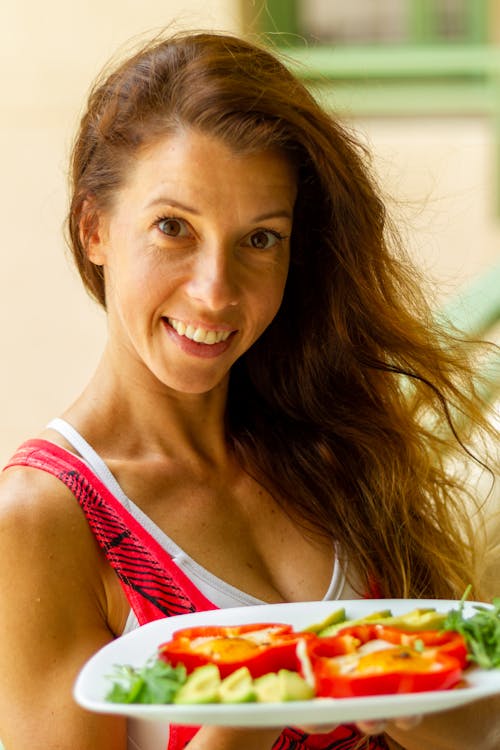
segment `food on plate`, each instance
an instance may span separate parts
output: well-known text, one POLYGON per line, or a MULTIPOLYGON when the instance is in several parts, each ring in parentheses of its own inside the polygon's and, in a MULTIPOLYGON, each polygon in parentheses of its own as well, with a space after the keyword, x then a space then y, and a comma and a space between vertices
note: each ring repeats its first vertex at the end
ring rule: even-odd
POLYGON ((158 654, 159 658, 171 664, 183 664, 189 673, 198 667, 208 664, 216 664, 220 671, 221 676, 225 677, 241 667, 246 666, 254 678, 282 669, 298 671, 299 664, 296 652, 297 641, 314 637, 313 634, 296 633, 290 625, 275 623, 263 623, 238 626, 209 626, 183 629, 175 632, 171 640, 159 647, 158 654))
POLYGON ((271 672, 254 679, 247 667, 241 667, 222 680, 218 666, 210 663, 194 669, 172 699, 175 704, 232 703, 263 702, 274 702, 304 700, 314 697, 314 689, 296 672, 282 668, 278 673, 271 672))
POLYGON ((458 662, 453 658, 427 652, 420 653, 411 648, 401 647, 395 647, 358 655, 350 654, 344 657, 320 658, 313 667, 316 680, 316 696, 321 697, 332 697, 339 698, 400 693, 407 693, 448 689, 458 684, 462 676, 462 671, 458 662))
POLYGON ((469 660, 474 662, 483 669, 488 669, 500 667, 500 597, 493 598, 493 608, 475 605, 476 613, 467 619, 463 614, 463 599, 458 609, 449 612, 443 625, 444 629, 460 633, 464 638, 467 644, 469 660))
POLYGON ((343 698, 450 689, 458 685, 471 664, 487 669, 500 666, 500 598, 493 599, 493 606, 474 605, 476 612, 467 618, 464 614, 464 597, 457 608, 444 613, 431 609, 417 609, 406 614, 393 616, 388 610, 371 613, 364 618, 348 619, 344 610, 336 610, 322 622, 298 632, 284 623, 256 623, 240 625, 187 628, 174 632, 170 640, 160 645, 156 657, 141 668, 120 665, 112 676, 113 686, 106 697, 108 701, 126 703, 174 703, 178 704, 271 702, 306 700, 313 698, 343 698))
POLYGON ((446 614, 438 612, 434 609, 416 609, 403 615, 392 615, 391 611, 387 610, 371 613, 364 617, 352 620, 346 618, 345 609, 341 608, 331 614, 321 622, 308 627, 307 631, 312 632, 321 637, 331 636, 348 626, 366 623, 372 623, 390 625, 403 628, 408 631, 432 630, 441 628, 446 618, 446 614))
POLYGON ((221 681, 219 692, 221 702, 226 703, 239 703, 252 702, 257 699, 255 688, 254 681, 247 667, 242 667, 237 670, 221 681))
POLYGON ((340 631, 334 636, 316 638, 308 644, 308 651, 313 661, 321 657, 329 656, 334 657, 352 654, 360 654, 389 648, 393 646, 409 649, 418 653, 427 652, 433 654, 438 652, 454 658, 458 661, 462 669, 467 666, 468 658, 467 646, 464 637, 455 631, 433 630, 411 631, 397 627, 368 623, 348 626, 340 631))
POLYGON ((257 701, 262 702, 278 702, 287 701, 308 700, 315 697, 315 689, 302 676, 297 673, 285 669, 281 669, 276 673, 270 673, 256 679, 254 683, 257 701))
POLYGON ((179 689, 186 681, 186 669, 181 665, 174 668, 155 657, 149 660, 144 666, 137 668, 127 665, 116 666, 112 677, 112 687, 107 696, 107 701, 126 704, 136 703, 149 704, 160 704, 171 703, 179 689))
POLYGON ((106 697, 108 701, 118 703, 166 704, 170 703, 187 705, 213 703, 279 702, 286 701, 307 700, 314 697, 314 689, 298 672, 282 669, 275 673, 269 673, 254 679, 246 667, 242 667, 222 679, 218 667, 212 663, 195 668, 188 676, 185 669, 179 666, 174 669, 163 661, 157 659, 138 669, 131 667, 117 667, 112 675, 113 685, 106 697))
POLYGON ((205 664, 194 671, 186 680, 174 696, 173 702, 181 704, 198 704, 219 702, 220 698, 219 690, 221 685, 221 678, 218 668, 212 664, 205 664))
POLYGON ((411 632, 367 623, 342 629, 336 636, 316 639, 308 648, 308 654, 313 672, 316 696, 337 698, 448 689, 459 683, 462 677, 462 671, 467 663, 467 651, 464 639, 457 633, 434 631, 411 632))

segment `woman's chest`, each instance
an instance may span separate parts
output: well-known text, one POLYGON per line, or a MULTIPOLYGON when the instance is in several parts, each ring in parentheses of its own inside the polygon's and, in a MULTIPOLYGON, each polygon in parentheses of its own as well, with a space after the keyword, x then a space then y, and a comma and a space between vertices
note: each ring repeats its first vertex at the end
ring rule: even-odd
POLYGON ((213 576, 254 598, 267 602, 322 599, 331 583, 333 565, 333 543, 303 531, 259 483, 243 473, 227 477, 205 477, 203 482, 194 476, 168 474, 162 482, 148 482, 143 471, 140 483, 135 476, 126 479, 127 493, 153 523, 199 566, 213 576))

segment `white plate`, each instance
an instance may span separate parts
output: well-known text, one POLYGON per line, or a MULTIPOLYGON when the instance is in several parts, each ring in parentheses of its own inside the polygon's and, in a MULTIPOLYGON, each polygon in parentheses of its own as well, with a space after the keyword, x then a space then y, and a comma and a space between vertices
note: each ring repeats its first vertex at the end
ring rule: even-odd
MULTIPOLYGON (((110 643, 91 658, 83 668, 75 684, 74 695, 79 704, 90 711, 188 725, 263 726, 309 725, 391 718, 435 712, 453 708, 500 692, 500 669, 484 670, 473 667, 465 671, 465 686, 450 690, 418 693, 335 699, 319 698, 301 702, 189 705, 162 705, 118 704, 105 701, 105 696, 111 685, 109 678, 115 665, 126 664, 139 667, 155 654, 159 645, 170 638, 174 631, 186 627, 208 625, 236 625, 248 623, 271 622, 289 623, 299 630, 322 620, 335 610, 344 606, 348 618, 357 618, 382 609, 390 609, 393 614, 402 614, 416 608, 434 608, 442 613, 458 606, 458 602, 445 600, 373 600, 273 604, 217 610, 170 617, 152 622, 110 643)), ((473 614, 472 603, 466 603, 465 615, 473 614)))

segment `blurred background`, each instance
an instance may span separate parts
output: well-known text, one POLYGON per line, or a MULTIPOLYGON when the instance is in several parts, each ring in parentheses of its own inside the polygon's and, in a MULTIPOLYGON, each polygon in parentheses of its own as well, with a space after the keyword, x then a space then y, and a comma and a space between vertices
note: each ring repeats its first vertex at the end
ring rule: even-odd
POLYGON ((76 397, 97 363, 105 338, 105 316, 85 294, 67 255, 63 231, 67 202, 67 161, 72 138, 91 82, 110 58, 165 27, 222 30, 253 36, 262 34, 309 84, 318 97, 356 131, 373 153, 373 167, 416 261, 438 285, 436 303, 471 332, 495 331, 500 311, 500 9, 499 0, 253 0, 92 0, 83 3, 67 0, 3 0, 0 9, 0 135, 2 231, 0 289, 1 350, 0 391, 1 414, 0 461, 2 465, 22 440, 34 435, 76 397))

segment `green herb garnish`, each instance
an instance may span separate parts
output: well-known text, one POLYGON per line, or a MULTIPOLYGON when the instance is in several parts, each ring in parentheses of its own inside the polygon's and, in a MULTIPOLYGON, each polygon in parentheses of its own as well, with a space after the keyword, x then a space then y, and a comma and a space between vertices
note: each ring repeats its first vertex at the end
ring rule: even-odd
POLYGON ((476 613, 466 618, 463 613, 464 602, 469 592, 468 588, 460 602, 458 609, 450 610, 443 624, 443 629, 458 632, 464 637, 469 653, 469 659, 485 670, 500 667, 500 596, 493 599, 493 607, 489 608, 479 605, 474 605, 476 613))
POLYGON ((106 700, 117 703, 125 703, 160 704, 171 703, 176 693, 186 680, 186 669, 182 664, 174 667, 167 663, 155 658, 147 662, 143 667, 137 668, 128 665, 116 666, 114 673, 109 677, 113 682, 111 689, 106 696, 106 700))

